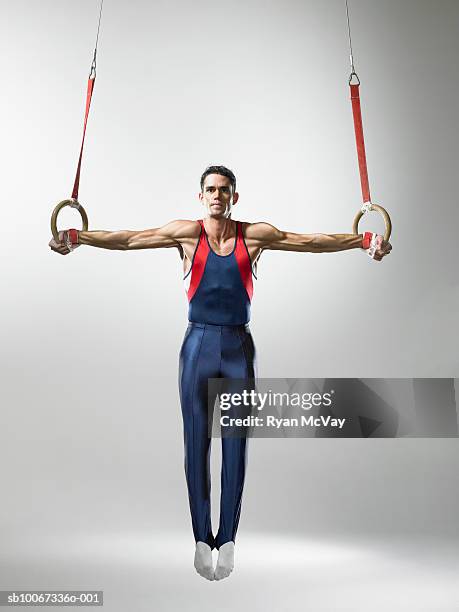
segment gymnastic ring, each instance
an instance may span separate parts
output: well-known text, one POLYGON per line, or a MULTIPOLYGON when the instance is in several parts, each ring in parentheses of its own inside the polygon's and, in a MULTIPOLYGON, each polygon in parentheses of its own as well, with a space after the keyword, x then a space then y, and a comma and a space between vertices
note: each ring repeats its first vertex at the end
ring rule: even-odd
MULTIPOLYGON (((368 210, 374 210, 380 213, 383 217, 385 224, 385 230, 384 239, 387 243, 391 235, 392 227, 391 219, 387 211, 382 207, 376 204, 372 203, 368 210)), ((354 219, 353 224, 353 233, 358 235, 358 225, 360 220, 366 211, 359 210, 354 219)))
POLYGON ((57 227, 57 219, 58 215, 62 208, 69 206, 78 210, 81 216, 82 220, 82 230, 87 232, 88 228, 88 218, 86 213, 84 209, 80 203, 75 199, 66 199, 57 204, 53 211, 51 219, 51 230, 54 240, 58 243, 60 242, 59 237, 59 233, 57 227))

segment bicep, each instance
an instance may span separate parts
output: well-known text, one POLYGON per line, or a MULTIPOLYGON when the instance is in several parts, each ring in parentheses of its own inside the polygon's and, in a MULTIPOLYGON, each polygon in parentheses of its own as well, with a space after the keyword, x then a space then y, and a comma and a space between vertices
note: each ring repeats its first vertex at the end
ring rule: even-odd
POLYGON ((165 248, 173 247, 178 245, 177 241, 160 230, 163 228, 154 228, 141 231, 132 232, 128 239, 128 248, 131 249, 165 248))
POLYGON ((134 232, 129 236, 129 249, 165 248, 170 248, 175 247, 181 249, 180 239, 186 238, 190 232, 189 222, 173 221, 161 227, 134 232))
POLYGON ((316 234, 300 234, 281 230, 267 223, 259 223, 252 225, 247 233, 248 237, 253 237, 258 243, 261 249, 272 250, 295 251, 313 251, 316 243, 316 234))

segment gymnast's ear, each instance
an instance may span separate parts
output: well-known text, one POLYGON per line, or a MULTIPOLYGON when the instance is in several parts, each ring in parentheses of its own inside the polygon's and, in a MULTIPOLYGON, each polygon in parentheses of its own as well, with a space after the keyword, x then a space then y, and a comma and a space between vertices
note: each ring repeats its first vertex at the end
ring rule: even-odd
POLYGON ((239 193, 237 192, 235 192, 233 196, 232 204, 235 205, 238 201, 239 197, 239 193))

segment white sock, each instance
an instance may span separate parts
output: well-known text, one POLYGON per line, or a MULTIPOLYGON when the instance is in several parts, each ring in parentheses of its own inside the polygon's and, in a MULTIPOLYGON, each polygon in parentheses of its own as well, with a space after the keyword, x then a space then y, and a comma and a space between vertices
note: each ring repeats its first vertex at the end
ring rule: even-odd
POLYGON ((224 544, 219 548, 219 552, 217 564, 215 571, 215 580, 220 580, 225 578, 229 576, 232 571, 234 567, 234 548, 235 546, 233 540, 224 544))
POLYGON ((214 571, 212 561, 212 551, 209 545, 203 542, 196 542, 196 548, 194 560, 194 566, 197 572, 203 577, 209 580, 214 580, 214 571))

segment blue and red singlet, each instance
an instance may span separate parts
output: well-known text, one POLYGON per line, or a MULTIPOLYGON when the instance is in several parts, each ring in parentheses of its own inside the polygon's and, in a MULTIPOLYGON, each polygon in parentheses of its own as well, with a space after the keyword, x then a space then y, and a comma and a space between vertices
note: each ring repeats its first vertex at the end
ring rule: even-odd
POLYGON ((200 220, 201 231, 198 243, 193 258, 191 267, 184 280, 189 302, 189 322, 205 323, 217 325, 243 325, 248 323, 250 319, 250 305, 253 293, 252 267, 249 254, 242 232, 242 226, 241 222, 236 222, 236 234, 232 252, 225 256, 219 255, 212 250, 202 220, 200 220))
POLYGON ((234 245, 232 252, 225 256, 219 255, 212 250, 202 220, 200 220, 201 231, 192 261, 191 267, 184 280, 189 302, 189 324, 180 353, 179 383, 184 429, 185 457, 185 469, 193 528, 195 540, 204 542, 213 548, 235 540, 239 520, 246 465, 247 438, 243 437, 222 437, 222 455, 220 523, 216 537, 212 534, 210 504, 210 441, 208 427, 208 378, 235 379, 254 379, 256 375, 255 349, 248 325, 250 318, 250 306, 253 293, 253 276, 252 265, 243 234, 241 222, 236 222, 234 245))

